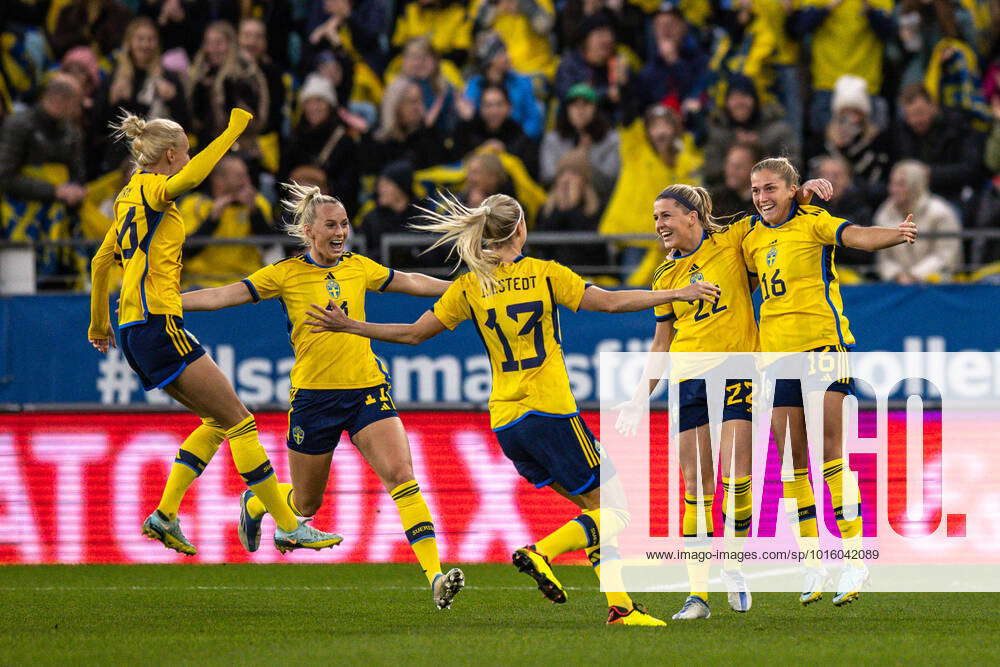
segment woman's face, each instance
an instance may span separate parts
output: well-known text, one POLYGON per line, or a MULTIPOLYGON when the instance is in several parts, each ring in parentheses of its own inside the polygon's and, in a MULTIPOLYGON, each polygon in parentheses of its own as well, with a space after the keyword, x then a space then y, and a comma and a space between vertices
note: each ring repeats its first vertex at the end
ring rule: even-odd
POLYGON ((404 54, 401 69, 404 74, 413 78, 423 80, 431 78, 435 71, 437 63, 435 55, 421 46, 408 48, 404 54))
POLYGON ((309 126, 317 126, 326 122, 331 116, 332 110, 328 102, 320 97, 310 97, 303 102, 302 111, 304 119, 309 126))
POLYGON ((480 106, 480 112, 484 122, 488 129, 495 130, 500 127, 505 120, 509 117, 510 111, 510 105, 504 95, 499 91, 495 89, 489 89, 483 93, 480 106))
POLYGON ((146 68, 150 66, 157 54, 159 46, 158 34, 155 29, 147 25, 142 25, 135 30, 132 36, 129 46, 129 50, 133 60, 136 65, 142 68, 146 68))
POLYGON ((403 95, 398 108, 397 115, 398 125, 405 130, 414 130, 422 124, 425 112, 422 93, 420 89, 417 85, 409 85, 403 95))
POLYGON ((256 60, 262 57, 266 51, 267 47, 267 43, 265 26, 260 21, 254 20, 245 20, 240 24, 238 36, 239 47, 250 56, 256 60))
POLYGON ((207 59, 210 65, 214 66, 218 66, 222 64, 230 48, 230 43, 228 38, 221 30, 209 29, 205 35, 203 47, 207 59))
POLYGON ((665 249, 670 250, 676 249, 682 252, 688 252, 696 246, 702 231, 697 217, 697 213, 689 210, 673 199, 667 198, 655 200, 653 215, 655 229, 665 249))
POLYGON ((738 123, 746 123, 752 115, 755 107, 754 97, 741 91, 731 91, 726 98, 726 108, 731 118, 738 123))
POLYGON ((596 113, 596 105, 582 98, 578 98, 570 102, 567 108, 567 115, 570 125, 579 132, 582 132, 593 120, 596 113))
POLYGON ((754 205, 767 224, 772 225, 778 224, 787 219, 794 198, 798 188, 788 183, 778 174, 768 169, 762 169, 751 174, 751 193, 754 205))
POLYGON ((339 204, 327 203, 318 206, 315 211, 312 222, 304 226, 304 231, 311 243, 311 253, 318 263, 329 266, 334 264, 342 255, 351 233, 351 226, 345 208, 339 204))

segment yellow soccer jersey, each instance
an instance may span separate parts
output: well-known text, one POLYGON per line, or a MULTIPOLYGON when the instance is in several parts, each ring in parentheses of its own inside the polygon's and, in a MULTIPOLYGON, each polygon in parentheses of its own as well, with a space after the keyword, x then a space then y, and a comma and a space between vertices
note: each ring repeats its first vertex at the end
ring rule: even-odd
POLYGON ((746 219, 750 228, 742 242, 744 259, 750 272, 758 276, 763 300, 760 311, 760 331, 762 352, 801 352, 832 345, 851 346, 855 341, 844 313, 834 259, 836 245, 842 246, 841 233, 850 222, 833 216, 818 206, 800 206, 794 203, 789 218, 776 226, 768 226, 757 214, 746 219))
POLYGON ((366 257, 348 251, 333 267, 316 264, 308 253, 284 259, 260 269, 244 280, 254 301, 277 297, 284 309, 295 360, 291 373, 291 387, 298 389, 352 389, 372 387, 388 382, 388 375, 381 361, 373 353, 370 340, 353 334, 328 332, 316 333, 309 331, 307 311, 311 304, 325 305, 332 298, 352 319, 365 320, 365 295, 368 290, 384 291, 392 281, 395 272, 366 257))
POLYGON ((577 311, 587 285, 577 274, 560 264, 521 256, 513 262, 499 265, 496 276, 500 285, 496 293, 485 295, 475 274, 467 273, 458 278, 434 305, 433 312, 447 328, 453 329, 464 320, 471 318, 487 350, 491 365, 493 386, 489 402, 491 427, 495 430, 511 424, 527 414, 570 416, 578 413, 563 358, 557 304, 577 311))
MULTIPOLYGON (((868 7, 892 16, 895 0, 844 0, 833 8, 812 37, 812 83, 815 90, 832 90, 837 79, 844 74, 852 74, 867 80, 869 94, 878 95, 882 86, 882 70, 885 45, 871 28, 866 13, 868 7)), ((832 5, 828 0, 800 0, 799 6, 804 9, 816 8, 825 9, 832 5)))
POLYGON ((670 346, 670 352, 752 352, 758 350, 758 334, 747 271, 741 251, 741 242, 748 228, 748 221, 744 219, 715 234, 704 235, 698 247, 690 253, 671 257, 655 271, 652 286, 653 290, 669 290, 680 289, 697 281, 706 281, 720 286, 721 296, 716 305, 702 300, 690 302, 674 302, 654 307, 654 314, 658 322, 673 320, 676 331, 670 346))
POLYGON ((102 249, 111 244, 115 257, 122 263, 123 273, 119 312, 119 327, 145 322, 149 314, 182 316, 180 291, 181 252, 185 237, 185 226, 176 206, 168 197, 166 190, 167 176, 141 171, 135 173, 113 203, 114 223, 105 236, 102 249))

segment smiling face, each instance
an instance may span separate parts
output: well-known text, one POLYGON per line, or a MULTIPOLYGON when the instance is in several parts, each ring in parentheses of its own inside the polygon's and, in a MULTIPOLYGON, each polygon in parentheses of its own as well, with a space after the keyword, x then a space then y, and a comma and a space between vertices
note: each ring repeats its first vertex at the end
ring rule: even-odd
POLYGON ((158 34, 152 26, 143 24, 135 28, 128 45, 129 52, 135 64, 141 68, 148 68, 156 57, 159 47, 159 43, 158 34))
POLYGON ((751 193, 755 207, 767 224, 772 225, 779 224, 787 218, 798 187, 787 182, 778 174, 768 169, 762 169, 751 174, 751 193))
POLYGON ((241 49, 254 59, 259 60, 265 53, 267 49, 266 27, 263 22, 256 19, 247 19, 242 22, 239 27, 238 38, 238 43, 241 49))
POLYGON ((316 207, 311 223, 304 226, 304 232, 311 244, 310 252, 317 263, 329 266, 335 264, 341 257, 351 233, 351 225, 345 209, 340 203, 324 203, 316 207))
POLYGON ((222 64, 231 46, 228 36, 221 30, 210 28, 205 33, 203 49, 207 60, 213 66, 218 66, 222 64))
POLYGON ((672 198, 664 198, 655 200, 653 214, 655 230, 666 250, 677 250, 681 252, 689 252, 696 247, 703 231, 698 219, 697 213, 688 209, 672 198))

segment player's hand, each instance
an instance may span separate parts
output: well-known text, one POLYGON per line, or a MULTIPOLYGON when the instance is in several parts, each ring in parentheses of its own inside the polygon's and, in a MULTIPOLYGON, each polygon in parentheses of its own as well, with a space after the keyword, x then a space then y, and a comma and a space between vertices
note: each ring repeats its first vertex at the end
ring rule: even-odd
POLYGON ((241 130, 246 128, 253 119, 253 115, 249 112, 239 107, 231 109, 229 124, 230 127, 239 127, 241 130))
POLYGON ((633 398, 617 405, 611 408, 619 413, 616 419, 615 428, 621 435, 628 437, 634 437, 641 421, 646 412, 646 406, 644 402, 633 398))
POLYGON ((833 196, 833 187, 830 181, 823 179, 812 179, 805 182, 797 193, 797 200, 799 204, 808 204, 814 194, 824 201, 829 201, 833 196))
POLYGON ((93 347, 103 354, 106 354, 110 348, 117 348, 115 337, 113 331, 109 331, 107 337, 89 337, 88 339, 93 347))
POLYGON ((333 300, 329 300, 325 309, 317 304, 312 304, 307 312, 307 316, 311 318, 306 320, 305 324, 312 326, 311 332, 341 332, 346 331, 352 321, 333 300))
POLYGON ((905 220, 898 226, 898 231, 900 235, 907 243, 912 244, 914 243, 917 237, 917 227, 913 220, 912 214, 909 214, 905 220))
POLYGON ((676 291, 677 295, 679 301, 687 301, 704 300, 713 304, 717 303, 718 299, 721 294, 720 288, 713 284, 703 281, 698 281, 676 291))

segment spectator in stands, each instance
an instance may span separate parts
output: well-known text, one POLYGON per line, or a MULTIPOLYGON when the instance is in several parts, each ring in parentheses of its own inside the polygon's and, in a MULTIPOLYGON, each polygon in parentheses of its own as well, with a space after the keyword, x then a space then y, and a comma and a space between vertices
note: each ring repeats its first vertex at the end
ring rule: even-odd
POLYGON ((263 73, 252 59, 240 53, 236 33, 232 25, 223 21, 215 21, 206 28, 202 45, 193 62, 190 73, 189 92, 193 114, 193 126, 200 145, 204 146, 227 126, 230 108, 239 107, 253 113, 254 119, 239 141, 239 147, 258 167, 261 155, 255 139, 262 129, 269 126, 270 97, 268 83, 263 73))
POLYGON ((269 144, 264 152, 274 151, 269 161, 273 168, 267 169, 273 173, 277 171, 278 141, 277 133, 283 130, 285 98, 285 87, 282 70, 274 63, 268 53, 267 28, 262 20, 254 18, 245 18, 240 22, 238 32, 238 44, 243 54, 253 61, 262 73, 267 83, 269 105, 267 123, 259 129, 260 139, 269 143, 273 142, 273 149, 269 144))
POLYGON ((497 84, 505 87, 512 106, 511 117, 531 139, 537 140, 541 138, 545 122, 542 105, 535 96, 534 85, 531 79, 513 69, 510 57, 502 40, 495 32, 484 32, 478 38, 476 52, 479 71, 470 78, 465 89, 464 98, 458 99, 458 111, 467 120, 478 110, 483 89, 486 84, 497 84), (467 108, 463 110, 463 102, 467 108))
POLYGON ((472 120, 460 122, 455 137, 454 155, 458 160, 487 143, 498 150, 510 153, 521 160, 532 175, 537 175, 538 167, 538 145, 527 136, 520 127, 511 117, 511 102, 504 87, 496 84, 487 84, 482 91, 479 113, 472 120))
MULTIPOLYGON (((388 6, 381 0, 324 0, 308 4, 310 13, 307 18, 306 33, 309 37, 305 44, 318 48, 331 48, 345 51, 355 63, 363 62, 375 72, 383 72, 388 61, 386 38, 388 6)), ((308 63, 309 54, 305 54, 308 63)))
POLYGON ((78 120, 84 144, 85 167, 87 180, 98 177, 102 172, 103 162, 102 158, 109 131, 107 125, 103 125, 98 110, 98 88, 100 84, 100 75, 97 57, 89 47, 79 46, 71 49, 65 54, 60 65, 59 71, 74 78, 81 91, 81 113, 78 120))
POLYGON ((595 189, 604 203, 610 197, 621 166, 621 157, 619 153, 619 132, 611 126, 604 113, 599 107, 597 93, 589 84, 581 83, 573 86, 567 93, 566 98, 559 108, 554 128, 545 134, 540 153, 540 173, 542 182, 547 185, 554 182, 559 162, 566 153, 576 148, 582 149, 588 157, 595 189))
MULTIPOLYGON (((4 218, 1 239, 13 241, 55 240, 69 238, 73 233, 68 209, 75 209, 86 195, 83 141, 78 122, 81 111, 81 91, 76 78, 60 73, 51 77, 37 105, 5 117, 0 137, 0 191, 3 195, 4 218)), ((65 289, 65 283, 48 284, 44 277, 76 276, 81 264, 69 248, 39 248, 37 252, 37 268, 41 287, 52 286, 65 289)))
POLYGON ((446 79, 442 70, 441 60, 432 47, 428 37, 417 37, 407 42, 403 50, 400 70, 401 74, 420 86, 429 122, 445 135, 449 134, 453 131, 458 119, 456 107, 456 91, 450 82, 446 79))
POLYGON ((343 121, 339 112, 338 101, 332 85, 326 78, 314 73, 308 76, 299 91, 300 118, 291 136, 285 144, 283 174, 288 174, 297 167, 311 165, 323 170, 328 190, 343 203, 349 216, 357 211, 359 203, 360 177, 365 159, 360 135, 343 121))
MULTIPOLYGON (((825 179, 830 182, 833 188, 833 196, 827 201, 814 201, 810 202, 823 207, 833 216, 847 220, 856 225, 867 226, 872 225, 872 208, 868 203, 865 193, 855 183, 852 177, 851 165, 840 155, 830 155, 818 158, 814 172, 816 178, 825 179)), ((874 254, 847 247, 837 248, 836 263, 838 267, 848 266, 867 276, 873 266, 874 254)), ((922 232, 923 228, 922 219, 917 218, 922 232)))
POLYGON ((467 12, 466 4, 460 0, 407 0, 403 6, 396 20, 391 43, 394 48, 399 49, 412 39, 418 37, 426 37, 437 54, 460 66, 464 64, 472 44, 472 22, 467 12))
MULTIPOLYGON (((933 172, 928 166, 913 160, 904 160, 893 166, 889 181, 889 198, 875 213, 875 225, 896 228, 900 219, 911 213, 918 223, 922 234, 957 232, 962 228, 953 208, 942 198, 930 192, 928 188, 933 172)), ((878 272, 882 280, 908 284, 950 277, 960 266, 962 261, 961 240, 957 238, 925 238, 919 243, 901 245, 879 253, 877 259, 878 272)))
POLYGON ((477 207, 490 195, 501 193, 515 196, 514 186, 497 155, 491 152, 482 152, 470 156, 465 160, 466 172, 465 190, 462 196, 463 203, 470 207, 477 207))
POLYGON ((397 161, 386 166, 379 175, 376 182, 376 207, 365 216, 361 223, 361 232, 366 239, 367 255, 394 267, 407 268, 430 266, 444 266, 447 262, 447 251, 432 251, 426 255, 421 253, 424 247, 417 241, 403 245, 395 245, 387 258, 381 254, 381 240, 383 235, 413 233, 408 225, 423 213, 416 206, 416 200, 413 190, 413 170, 407 161, 397 161))
MULTIPOLYGON (((186 226, 187 240, 211 238, 229 239, 271 234, 271 205, 254 187, 246 163, 233 153, 219 161, 210 177, 210 197, 197 192, 182 198, 179 206, 186 226)), ((183 267, 185 284, 205 287, 222 286, 236 281, 258 269, 263 264, 260 249, 255 245, 219 244, 185 246, 183 267)))
POLYGON ((877 95, 882 89, 884 46, 890 42, 895 31, 892 15, 893 0, 867 0, 863 2, 836 0, 803 0, 790 15, 788 24, 791 32, 811 45, 810 61, 813 92, 809 113, 809 128, 814 134, 822 135, 830 119, 832 92, 837 79, 844 74, 858 75, 868 83, 868 94, 877 95))
POLYGON ((74 47, 83 46, 94 48, 101 55, 108 56, 119 46, 122 35, 131 17, 131 13, 124 4, 115 0, 72 0, 63 6, 58 15, 55 28, 48 40, 57 60, 61 60, 64 54, 74 47))
POLYGON ((891 148, 889 134, 877 126, 872 117, 872 106, 866 83, 862 78, 846 74, 837 80, 832 99, 833 116, 826 130, 825 147, 828 155, 840 157, 849 164, 853 180, 871 206, 884 199, 885 187, 888 177, 891 148))
MULTIPOLYGON (((191 120, 185 88, 181 77, 175 72, 165 69, 161 64, 159 33, 154 23, 147 17, 141 16, 132 20, 126 28, 111 77, 105 81, 98 96, 99 104, 100 127, 107 128, 117 117, 122 109, 144 118, 165 118, 173 120, 185 127, 190 127, 191 120)), ((108 142, 107 148, 102 151, 103 156, 102 171, 111 168, 127 156, 127 146, 122 142, 108 142)))
POLYGON ((599 98, 605 102, 611 111, 615 111, 620 103, 632 97, 630 68, 626 59, 616 54, 616 36, 613 22, 607 12, 600 12, 586 18, 581 25, 579 46, 563 56, 558 67, 554 87, 557 97, 563 101, 573 85, 580 83, 588 83, 597 91, 599 98))
POLYGON ((723 168, 725 156, 730 146, 736 142, 757 144, 764 156, 786 156, 796 165, 800 159, 800 141, 783 118, 783 111, 776 105, 761 105, 755 85, 751 79, 743 75, 735 75, 729 80, 723 109, 717 109, 710 115, 706 142, 704 146, 705 161, 704 174, 706 182, 713 186, 721 184, 724 179, 723 168))
POLYGON ((955 112, 942 110, 935 104, 922 84, 914 84, 904 88, 900 96, 904 122, 899 126, 895 139, 895 158, 900 159, 913 159, 924 163, 930 168, 930 190, 947 199, 961 211, 963 204, 963 190, 978 186, 982 170, 982 142, 962 116, 955 112))
POLYGON ((653 0, 651 7, 649 2, 620 2, 616 0, 565 0, 556 4, 559 8, 556 20, 556 36, 560 53, 566 53, 578 43, 580 27, 589 18, 597 14, 605 14, 612 22, 623 43, 636 53, 641 55, 646 49, 646 12, 657 8, 660 4, 653 0))
POLYGON ((751 169, 761 158, 759 148, 749 143, 737 143, 730 146, 725 158, 722 184, 711 189, 713 215, 717 217, 734 216, 742 217, 754 213, 755 209, 753 204, 749 185, 751 169))
POLYGON ((555 73, 558 60, 553 53, 549 38, 554 22, 554 7, 550 0, 482 0, 474 23, 478 31, 493 30, 509 45, 510 59, 514 68, 529 75, 538 75, 551 80, 555 73))
MULTIPOLYGON (((987 140, 984 161, 989 177, 981 195, 973 223, 977 228, 1000 228, 1000 84, 1000 67, 996 67, 995 72, 991 74, 997 78, 986 89, 994 118, 992 128, 987 140)), ((1000 260, 1000 239, 976 239, 971 244, 970 263, 979 264, 1000 260)))
MULTIPOLYGON (((542 209, 535 230, 542 232, 596 232, 600 219, 601 201, 591 182, 592 170, 588 159, 582 150, 577 149, 564 154, 559 162, 554 183, 549 196, 542 209)), ((558 245, 546 246, 545 256, 565 264, 584 265, 608 265, 608 255, 606 243, 595 245, 558 245)))
POLYGON ((699 44, 677 6, 670 5, 656 15, 653 25, 653 38, 656 48, 638 74, 636 89, 642 109, 654 103, 664 104, 677 110, 684 116, 700 112, 705 104, 703 99, 708 81, 708 57, 699 44))
POLYGON ((447 149, 443 136, 433 127, 433 121, 424 105, 421 87, 405 76, 399 76, 387 87, 383 98, 379 128, 375 135, 376 141, 368 171, 378 173, 385 165, 398 160, 406 160, 416 169, 421 169, 444 162, 447 158, 447 149))

